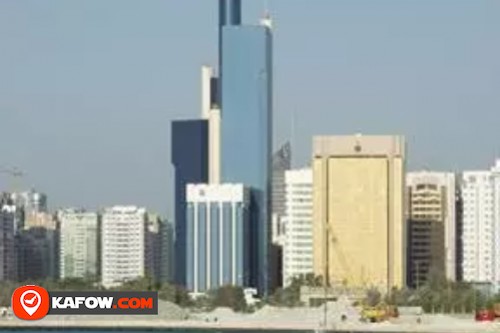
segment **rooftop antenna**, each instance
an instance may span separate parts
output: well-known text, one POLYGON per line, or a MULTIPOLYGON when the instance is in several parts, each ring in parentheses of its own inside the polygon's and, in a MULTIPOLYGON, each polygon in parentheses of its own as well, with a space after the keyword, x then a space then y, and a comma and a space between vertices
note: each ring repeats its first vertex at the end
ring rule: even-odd
POLYGON ((291 118, 291 122, 290 127, 291 125, 290 132, 290 148, 292 152, 292 159, 290 164, 293 169, 293 156, 294 156, 293 152, 295 148, 295 122, 296 112, 295 107, 292 111, 291 118))
POLYGON ((261 25, 266 26, 271 29, 272 27, 272 20, 270 14, 269 8, 269 4, 268 0, 263 0, 263 5, 264 13, 263 17, 260 21, 261 25))

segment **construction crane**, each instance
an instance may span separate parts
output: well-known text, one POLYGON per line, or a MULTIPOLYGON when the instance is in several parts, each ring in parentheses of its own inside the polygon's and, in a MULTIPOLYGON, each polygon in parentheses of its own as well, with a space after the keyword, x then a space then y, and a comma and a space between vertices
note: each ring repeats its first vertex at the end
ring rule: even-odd
POLYGON ((18 181, 26 175, 26 173, 17 167, 8 167, 0 166, 0 173, 1 173, 9 175, 12 179, 12 183, 9 190, 14 193, 19 190, 18 183, 18 181))

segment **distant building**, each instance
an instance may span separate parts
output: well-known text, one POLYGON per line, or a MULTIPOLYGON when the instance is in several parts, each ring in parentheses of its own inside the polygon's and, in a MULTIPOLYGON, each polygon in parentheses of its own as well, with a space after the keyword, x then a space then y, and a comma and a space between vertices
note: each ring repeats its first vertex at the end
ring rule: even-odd
POLYGON ((490 170, 478 171, 463 171, 461 182, 461 188, 463 209, 462 214, 462 261, 463 279, 468 282, 473 282, 477 284, 492 284, 496 289, 500 288, 500 255, 497 247, 500 242, 500 200, 500 160, 497 160, 495 165, 490 170))
POLYGON ((370 136, 355 135, 351 136, 322 136, 313 138, 313 217, 314 275, 321 276, 334 285, 343 284, 352 287, 376 287, 383 293, 388 292, 393 287, 403 287, 406 283, 406 232, 403 214, 405 161, 405 147, 404 138, 397 136, 370 136))
POLYGON ((313 178, 311 169, 287 170, 285 174, 286 192, 286 215, 285 215, 287 230, 285 236, 283 251, 283 285, 286 286, 291 282, 292 278, 313 273, 313 241, 312 200, 312 180, 313 178))
POLYGON ((160 282, 163 283, 167 282, 172 283, 174 276, 175 267, 174 252, 174 230, 172 224, 166 220, 161 220, 160 229, 161 242, 160 247, 160 282))
POLYGON ((272 202, 272 221, 273 225, 272 232, 272 243, 277 244, 282 246, 284 241, 284 224, 282 220, 283 217, 286 213, 286 191, 285 174, 287 170, 290 170, 291 166, 291 147, 289 142, 287 142, 277 151, 273 154, 272 163, 272 196, 271 194, 272 202))
POLYGON ((146 211, 144 208, 140 208, 133 206, 116 206, 105 209, 102 215, 101 234, 101 259, 102 285, 107 288, 119 285, 124 282, 137 279, 145 276, 145 245, 146 211))
POLYGON ((201 89, 202 118, 208 121, 208 148, 209 152, 208 167, 208 183, 215 184, 220 183, 221 179, 221 113, 220 106, 217 100, 217 94, 219 81, 217 77, 215 77, 212 68, 208 66, 202 66, 201 89))
POLYGON ((427 281, 430 274, 437 274, 450 280, 456 280, 456 200, 455 174, 451 173, 421 171, 408 173, 406 179, 407 195, 408 249, 408 285, 415 288, 424 285, 427 281))
POLYGON ((18 277, 20 281, 47 279, 57 279, 59 276, 58 272, 59 268, 58 255, 59 240, 56 220, 51 214, 44 212, 29 211, 25 216, 25 220, 24 227, 18 231, 17 245, 18 253, 18 277))
POLYGON ((147 214, 146 225, 145 259, 145 263, 146 275, 153 279, 155 281, 159 282, 161 278, 161 240, 162 242, 161 228, 162 220, 158 215, 154 214, 147 214))
POLYGON ((203 293, 209 290, 225 285, 249 286, 251 273, 250 268, 251 253, 248 235, 251 231, 248 208, 249 204, 249 194, 242 184, 188 184, 187 189, 187 233, 188 237, 187 246, 187 289, 196 294, 203 293))
POLYGON ((285 172, 291 168, 291 146, 288 142, 283 145, 273 154, 272 163, 272 177, 271 200, 272 207, 271 222, 272 223, 271 234, 270 263, 270 289, 273 290, 282 285, 283 271, 283 249, 285 233, 284 217, 286 209, 285 200, 286 202, 285 189, 285 172))
POLYGON ((86 211, 82 209, 66 209, 58 211, 57 216, 60 226, 60 244, 59 248, 60 268, 59 275, 61 279, 72 278, 84 278, 95 279, 99 276, 100 268, 100 230, 100 223, 99 215, 95 212, 86 211))
POLYGON ((16 208, 10 200, 4 196, 0 196, 0 281, 15 281, 17 278, 17 270, 16 253, 15 242, 14 221, 16 212, 16 208))
POLYGON ((27 214, 32 213, 47 213, 48 211, 47 199, 47 195, 43 193, 38 192, 33 189, 25 192, 16 193, 12 193, 12 198, 16 206, 23 207, 27 214))
POLYGON ((175 170, 175 188, 174 192, 175 208, 175 280, 178 285, 186 286, 186 249, 188 244, 186 242, 187 237, 186 230, 186 185, 189 183, 207 183, 209 176, 209 147, 208 120, 182 120, 182 121, 172 121, 172 152, 171 160, 175 170))

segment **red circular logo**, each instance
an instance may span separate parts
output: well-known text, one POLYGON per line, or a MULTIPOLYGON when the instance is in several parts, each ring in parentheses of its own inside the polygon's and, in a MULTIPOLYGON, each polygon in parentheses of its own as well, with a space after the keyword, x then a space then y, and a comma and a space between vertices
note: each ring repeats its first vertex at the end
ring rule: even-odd
POLYGON ((19 318, 25 320, 38 320, 46 316, 49 310, 49 295, 45 288, 32 285, 28 285, 17 288, 13 293, 11 303, 14 314, 19 318))

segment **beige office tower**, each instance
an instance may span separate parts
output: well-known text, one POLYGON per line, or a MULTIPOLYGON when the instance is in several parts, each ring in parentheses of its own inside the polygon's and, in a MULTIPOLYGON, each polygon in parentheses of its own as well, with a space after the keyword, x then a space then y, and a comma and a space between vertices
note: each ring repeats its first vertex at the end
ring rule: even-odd
POLYGON ((324 277, 333 285, 342 285, 353 288, 365 288, 376 287, 382 292, 387 292, 393 287, 401 287, 405 285, 405 263, 406 259, 405 226, 403 215, 405 158, 405 145, 404 138, 399 136, 370 136, 355 135, 351 136, 321 136, 313 138, 313 214, 314 274, 324 277))

